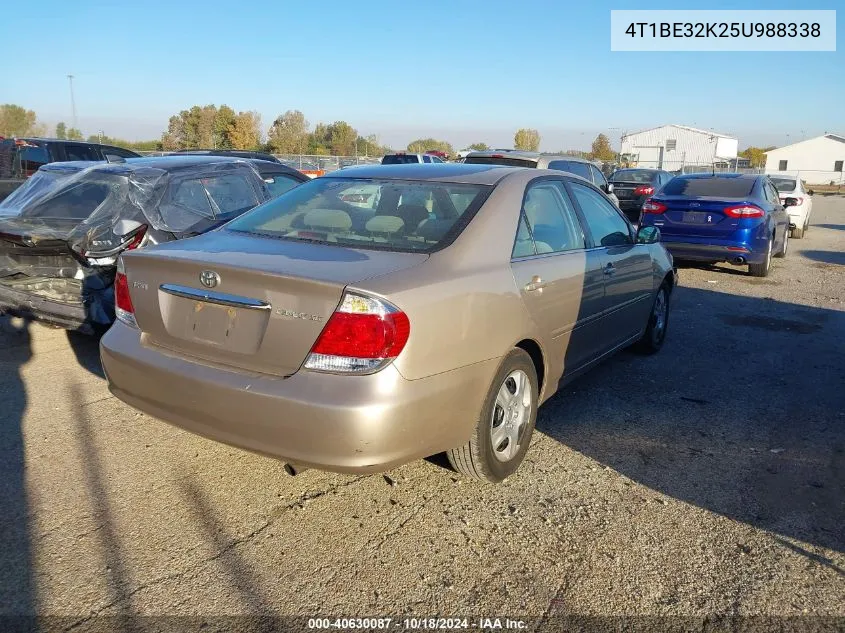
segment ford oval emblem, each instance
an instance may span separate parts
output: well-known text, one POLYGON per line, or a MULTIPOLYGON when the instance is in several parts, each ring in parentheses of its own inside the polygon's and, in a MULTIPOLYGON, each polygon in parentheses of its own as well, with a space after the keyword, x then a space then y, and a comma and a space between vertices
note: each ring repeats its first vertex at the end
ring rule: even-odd
POLYGON ((213 271, 209 270, 205 270, 200 273, 200 281, 203 286, 207 288, 213 288, 219 285, 221 278, 219 274, 213 271))

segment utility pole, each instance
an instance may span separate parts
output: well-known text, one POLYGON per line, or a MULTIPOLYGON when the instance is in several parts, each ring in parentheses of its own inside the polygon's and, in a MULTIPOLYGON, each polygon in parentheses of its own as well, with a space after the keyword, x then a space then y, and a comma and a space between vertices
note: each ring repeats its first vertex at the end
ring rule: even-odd
POLYGON ((72 116, 72 125, 74 129, 78 129, 77 116, 76 111, 75 100, 74 96, 73 83, 74 75, 68 73, 67 77, 69 81, 70 95, 71 100, 72 116))

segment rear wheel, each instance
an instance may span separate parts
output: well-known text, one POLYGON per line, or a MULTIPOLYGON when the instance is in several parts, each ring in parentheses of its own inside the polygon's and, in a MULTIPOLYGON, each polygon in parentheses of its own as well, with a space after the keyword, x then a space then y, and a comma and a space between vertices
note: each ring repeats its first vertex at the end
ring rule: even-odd
POLYGON ((778 254, 774 255, 777 257, 782 258, 786 257, 790 235, 790 231, 787 227, 784 233, 783 244, 781 249, 778 254))
POLYGON ((449 462, 456 471, 479 480, 494 483, 500 482, 513 473, 523 460, 532 436, 536 420, 539 390, 536 371, 529 355, 523 349, 514 349, 504 359, 489 390, 471 439, 463 446, 447 451, 449 462))
POLYGON ((803 237, 804 232, 805 228, 799 228, 797 227, 791 230, 791 237, 795 239, 802 239, 803 237))
POLYGON ((660 287, 655 297, 646 330, 643 336, 634 346, 635 351, 645 354, 653 354, 657 352, 661 349, 664 342, 669 321, 669 293, 668 288, 665 284, 660 287))
POLYGON ((766 256, 763 262, 759 264, 749 264, 749 272, 752 276, 759 277, 767 277, 771 269, 773 242, 773 238, 770 238, 767 244, 766 256))

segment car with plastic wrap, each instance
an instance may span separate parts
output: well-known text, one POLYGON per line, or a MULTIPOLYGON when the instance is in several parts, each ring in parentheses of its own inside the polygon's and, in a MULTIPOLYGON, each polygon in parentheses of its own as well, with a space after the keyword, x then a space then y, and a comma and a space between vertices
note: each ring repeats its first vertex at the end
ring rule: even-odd
POLYGON ((118 163, 67 162, 47 164, 0 204, 0 311, 88 333, 104 330, 114 321, 114 283, 116 259, 121 252, 192 236, 215 228, 308 179, 305 175, 277 163, 207 156, 171 156, 131 159, 118 163))

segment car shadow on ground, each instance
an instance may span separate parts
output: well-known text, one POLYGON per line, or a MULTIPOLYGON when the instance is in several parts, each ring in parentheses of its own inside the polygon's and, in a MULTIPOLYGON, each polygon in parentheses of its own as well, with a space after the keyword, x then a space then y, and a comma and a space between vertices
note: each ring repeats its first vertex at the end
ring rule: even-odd
POLYGON ((835 251, 805 250, 800 252, 802 256, 815 261, 828 264, 842 265, 845 266, 845 252, 835 251))
POLYGON ((845 224, 814 224, 811 226, 815 227, 837 230, 845 230, 845 224))
POLYGON ((679 270, 688 269, 696 269, 703 270, 717 274, 724 274, 735 275, 743 277, 750 277, 747 266, 734 266, 727 264, 706 263, 680 260, 675 260, 675 265, 679 270))
MULTIPOLYGON (((646 357, 623 352, 561 390, 539 410, 537 430, 571 448, 660 493, 782 536, 838 551, 845 551, 845 376, 845 344, 840 333, 845 332, 845 313, 770 300, 680 287, 675 292, 668 339, 660 353, 646 357)), ((798 543, 791 544, 809 557, 820 556, 798 543)), ((844 571, 822 556, 828 565, 845 575, 844 571)))
POLYGON ((79 364, 84 368, 90 372, 101 378, 105 378, 100 359, 99 348, 99 342, 102 335, 90 335, 72 331, 67 331, 67 338, 69 345, 74 353, 79 364))
POLYGON ((25 450, 23 428, 23 416, 29 404, 21 369, 32 357, 30 324, 24 320, 0 315, 0 497, 2 501, 0 514, 0 615, 26 615, 36 612, 36 599, 33 573, 30 513, 26 484, 25 450))

